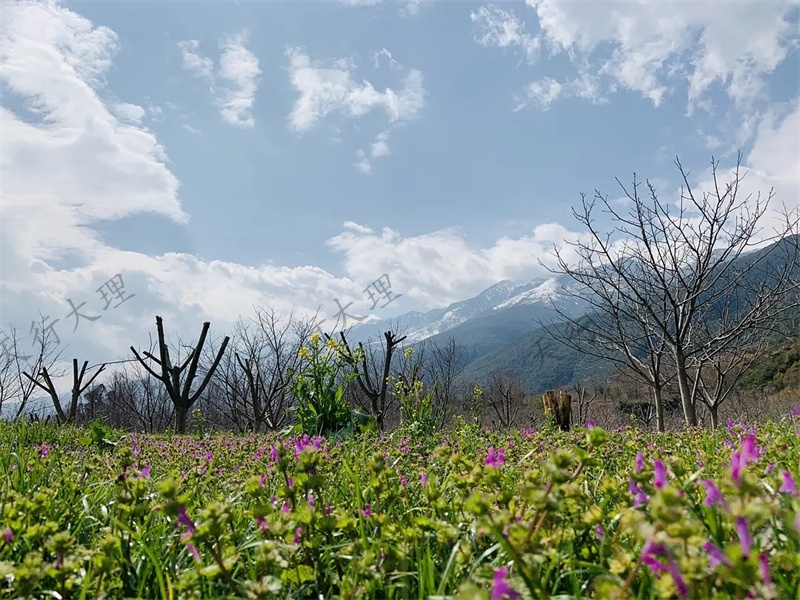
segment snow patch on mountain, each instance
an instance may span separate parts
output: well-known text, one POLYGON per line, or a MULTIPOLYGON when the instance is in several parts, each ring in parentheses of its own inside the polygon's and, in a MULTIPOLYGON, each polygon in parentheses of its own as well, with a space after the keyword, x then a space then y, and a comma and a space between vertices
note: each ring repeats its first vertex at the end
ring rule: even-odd
POLYGON ((526 290, 492 307, 492 310, 501 310, 513 306, 522 304, 545 303, 549 303, 556 300, 561 296, 562 286, 556 277, 552 277, 540 283, 531 289, 526 290))
MULTIPOLYGON (((407 343, 414 343, 447 331, 485 312, 489 311, 508 300, 519 296, 544 284, 544 280, 529 282, 522 282, 510 280, 503 280, 491 286, 473 298, 453 303, 447 307, 432 310, 426 313, 413 312, 391 319, 407 337, 407 343)), ((388 320, 367 324, 363 324, 354 328, 351 334, 354 338, 367 338, 375 336, 381 328, 386 328, 389 324, 388 320)))

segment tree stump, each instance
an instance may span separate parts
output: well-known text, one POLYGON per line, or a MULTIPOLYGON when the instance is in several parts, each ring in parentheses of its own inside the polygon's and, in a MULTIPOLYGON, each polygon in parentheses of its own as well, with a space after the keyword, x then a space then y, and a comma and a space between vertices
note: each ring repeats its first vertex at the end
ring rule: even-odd
POLYGON ((571 395, 561 390, 556 395, 556 390, 549 390, 543 394, 543 399, 544 413, 546 417, 552 417, 556 425, 563 431, 568 431, 571 426, 571 395))

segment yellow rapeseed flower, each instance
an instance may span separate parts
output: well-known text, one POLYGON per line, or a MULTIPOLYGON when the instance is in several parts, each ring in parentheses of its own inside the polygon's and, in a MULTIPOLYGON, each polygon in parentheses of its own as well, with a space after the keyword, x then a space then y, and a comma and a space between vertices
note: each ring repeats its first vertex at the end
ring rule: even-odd
POLYGON ((316 344, 319 341, 320 337, 319 333, 316 332, 312 334, 310 340, 312 344, 316 344))
POLYGON ((411 356, 413 352, 413 348, 410 348, 410 347, 406 349, 405 348, 404 355, 407 357, 411 356))
POLYGON ((302 347, 298 353, 298 357, 299 356, 302 358, 307 358, 309 354, 308 350, 306 347, 302 347))

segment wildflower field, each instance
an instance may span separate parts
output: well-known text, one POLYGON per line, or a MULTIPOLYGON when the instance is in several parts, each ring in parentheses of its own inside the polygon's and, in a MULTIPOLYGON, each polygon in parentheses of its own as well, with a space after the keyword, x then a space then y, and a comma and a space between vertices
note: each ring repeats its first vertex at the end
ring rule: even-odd
POLYGON ((87 430, 15 423, 0 424, 0 598, 492 598, 800 598, 800 501, 795 483, 800 475, 800 415, 789 419, 752 428, 730 422, 716 432, 692 430, 656 435, 630 429, 608 432, 590 426, 567 432, 525 430, 492 434, 470 425, 420 439, 403 428, 390 434, 365 433, 342 442, 272 435, 228 436, 123 435, 96 425, 87 430))

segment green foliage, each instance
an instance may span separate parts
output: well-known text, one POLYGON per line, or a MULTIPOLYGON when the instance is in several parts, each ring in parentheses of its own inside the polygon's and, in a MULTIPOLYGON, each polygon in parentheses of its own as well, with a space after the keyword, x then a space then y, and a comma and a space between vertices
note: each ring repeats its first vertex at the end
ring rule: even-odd
POLYGON ((779 390, 787 386, 800 384, 800 339, 772 351, 758 361, 754 365, 742 378, 742 387, 747 390, 779 390))
POLYGON ((800 415, 753 430, 733 422, 716 432, 693 430, 656 435, 628 429, 612 432, 601 430, 488 432, 472 423, 459 422, 457 430, 410 436, 404 428, 389 436, 369 432, 337 442, 308 436, 250 435, 240 436, 119 435, 96 428, 96 439, 117 439, 117 445, 83 444, 80 429, 0 423, 0 598, 440 598, 604 599, 731 598, 797 598, 800 593, 800 501, 791 483, 800 480, 800 415))
POLYGON ((292 392, 298 402, 294 410, 298 420, 296 431, 310 435, 345 438, 356 432, 372 428, 374 426, 369 416, 352 409, 344 398, 345 387, 354 379, 355 374, 347 371, 346 363, 342 358, 337 342, 332 339, 321 345, 319 333, 311 336, 310 346, 301 348, 300 355, 306 362, 303 369, 296 373, 290 373, 292 380, 292 392))

